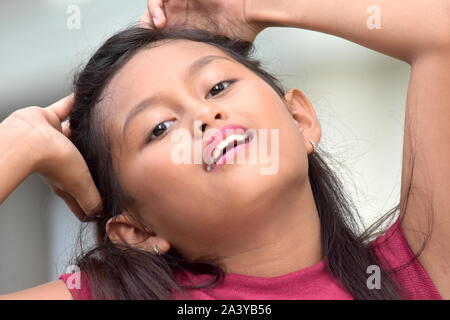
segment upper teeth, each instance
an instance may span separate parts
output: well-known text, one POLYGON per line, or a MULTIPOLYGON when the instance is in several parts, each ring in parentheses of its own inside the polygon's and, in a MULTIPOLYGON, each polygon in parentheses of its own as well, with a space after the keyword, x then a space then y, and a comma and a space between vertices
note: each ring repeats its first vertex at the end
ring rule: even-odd
POLYGON ((214 150, 212 154, 213 161, 216 162, 220 157, 223 153, 224 149, 228 151, 230 149, 234 146, 235 141, 239 144, 245 141, 248 137, 247 135, 237 134, 232 134, 220 142, 214 150))

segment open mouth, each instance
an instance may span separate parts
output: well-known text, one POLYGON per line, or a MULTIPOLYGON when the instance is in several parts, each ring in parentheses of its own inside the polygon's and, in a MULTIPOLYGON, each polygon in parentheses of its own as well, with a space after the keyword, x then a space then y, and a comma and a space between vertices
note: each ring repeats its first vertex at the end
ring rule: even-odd
POLYGON ((205 169, 208 172, 212 171, 218 162, 229 152, 235 148, 241 145, 246 144, 251 142, 253 137, 251 134, 231 134, 223 140, 216 146, 212 152, 212 155, 209 164, 206 164, 205 169))

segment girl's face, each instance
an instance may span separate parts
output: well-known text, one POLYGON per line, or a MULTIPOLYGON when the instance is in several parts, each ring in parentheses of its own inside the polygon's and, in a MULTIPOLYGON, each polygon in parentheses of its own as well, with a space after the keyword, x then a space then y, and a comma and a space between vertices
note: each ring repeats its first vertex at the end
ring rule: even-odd
POLYGON ((286 104, 264 80, 217 48, 207 44, 184 40, 176 40, 151 48, 140 51, 115 75, 105 89, 100 107, 103 114, 108 114, 107 129, 112 148, 113 164, 123 188, 137 201, 133 211, 159 236, 165 239, 187 257, 194 258, 207 254, 224 255, 232 252, 231 248, 264 236, 260 231, 267 230, 266 226, 281 223, 282 212, 302 190, 308 181, 307 168, 307 153, 312 152, 308 140, 319 141, 320 130, 313 110, 304 96, 297 90, 286 104), (205 146, 209 137, 204 133, 215 133, 223 125, 238 125, 253 130, 256 134, 245 149, 245 163, 226 164, 208 173, 202 163, 194 162, 195 144, 205 146), (177 164, 173 153, 183 146, 192 152, 190 164, 177 164), (257 150, 264 150, 271 158, 271 163, 257 155, 257 163, 249 163, 251 144, 258 144, 257 150), (262 139, 259 134, 261 129, 267 130, 267 139, 262 139), (271 165, 274 169, 271 174, 261 174, 271 165), (279 129, 276 139, 271 137, 272 129, 279 129), (171 140, 177 135, 182 135, 184 140, 171 140), (150 103, 144 108, 142 102, 150 99, 150 103), (294 116, 289 110, 297 111, 294 116))

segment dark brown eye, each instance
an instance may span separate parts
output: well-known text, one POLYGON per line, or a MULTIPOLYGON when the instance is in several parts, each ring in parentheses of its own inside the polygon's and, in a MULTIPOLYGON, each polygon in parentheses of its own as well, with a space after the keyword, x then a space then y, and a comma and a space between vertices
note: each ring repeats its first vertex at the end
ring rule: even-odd
POLYGON ((153 130, 152 130, 147 142, 149 142, 164 134, 168 127, 166 124, 166 123, 170 122, 174 122, 173 120, 169 120, 158 124, 153 130))
POLYGON ((220 82, 213 86, 208 95, 206 98, 208 98, 210 94, 213 96, 219 94, 234 82, 236 81, 234 80, 227 80, 229 81, 224 81, 220 82), (224 84, 228 84, 229 85, 224 85, 224 84))

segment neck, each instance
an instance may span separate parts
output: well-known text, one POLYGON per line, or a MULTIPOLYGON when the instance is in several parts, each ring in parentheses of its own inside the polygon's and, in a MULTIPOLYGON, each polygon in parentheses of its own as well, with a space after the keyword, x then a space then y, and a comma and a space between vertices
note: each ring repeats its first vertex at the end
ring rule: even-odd
POLYGON ((233 248, 239 248, 239 250, 226 255, 219 261, 225 268, 227 273, 232 273, 263 277, 273 277, 283 275, 308 267, 317 263, 322 259, 322 255, 320 235, 320 221, 308 178, 303 185, 292 188, 282 195, 278 194, 268 201, 276 199, 276 206, 268 210, 267 201, 258 207, 265 210, 259 213, 258 217, 262 217, 257 224, 253 223, 249 225, 251 229, 241 230, 242 236, 237 237, 237 242, 233 244, 233 248))

